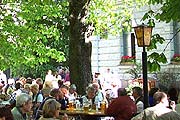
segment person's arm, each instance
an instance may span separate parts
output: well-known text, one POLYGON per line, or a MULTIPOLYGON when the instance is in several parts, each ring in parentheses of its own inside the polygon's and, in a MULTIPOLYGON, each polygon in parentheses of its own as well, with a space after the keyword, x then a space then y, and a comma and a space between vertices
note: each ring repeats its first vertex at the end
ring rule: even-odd
POLYGON ((65 113, 63 117, 62 115, 62 120, 68 120, 68 115, 66 114, 65 113))
POLYGON ((144 109, 144 105, 142 101, 140 101, 136 104, 137 108, 137 113, 139 113, 143 111, 144 109))
POLYGON ((144 114, 146 112, 141 112, 141 113, 133 117, 131 120, 143 120, 144 114))
POLYGON ((177 111, 175 110, 176 106, 175 101, 170 101, 170 106, 173 111, 177 111))
POLYGON ((109 104, 107 109, 105 111, 106 114, 113 115, 119 114, 119 110, 121 110, 120 105, 121 104, 117 103, 121 101, 117 101, 116 99, 114 100, 109 104))

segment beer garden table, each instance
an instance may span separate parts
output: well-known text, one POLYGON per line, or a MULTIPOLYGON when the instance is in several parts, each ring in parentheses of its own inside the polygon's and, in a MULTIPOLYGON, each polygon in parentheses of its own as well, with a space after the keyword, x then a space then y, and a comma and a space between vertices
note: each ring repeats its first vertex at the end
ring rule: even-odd
POLYGON ((60 115, 67 114, 69 116, 76 117, 80 117, 80 118, 84 116, 92 117, 90 116, 95 117, 111 117, 113 116, 104 113, 104 111, 98 110, 99 111, 93 110, 86 111, 82 110, 78 110, 74 109, 75 110, 70 110, 66 109, 68 110, 60 110, 60 115))

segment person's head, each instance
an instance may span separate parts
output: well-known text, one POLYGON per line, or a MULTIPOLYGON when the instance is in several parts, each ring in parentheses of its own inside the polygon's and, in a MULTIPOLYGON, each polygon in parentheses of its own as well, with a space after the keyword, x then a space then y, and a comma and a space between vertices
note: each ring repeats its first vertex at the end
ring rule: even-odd
POLYGON ((52 90, 53 86, 52 81, 45 81, 43 85, 43 88, 51 88, 52 90))
POLYGON ((41 91, 43 95, 44 98, 49 97, 51 90, 51 88, 43 88, 41 91))
POLYGON ((29 95, 25 93, 22 93, 16 97, 16 107, 20 108, 24 114, 25 113, 30 112, 32 107, 32 97, 29 95))
POLYGON ((52 71, 50 70, 48 70, 47 74, 50 75, 52 75, 52 71))
POLYGON ((20 81, 22 85, 26 84, 26 80, 27 81, 25 77, 20 77, 19 80, 20 81))
POLYGON ((88 99, 93 99, 95 96, 96 91, 94 87, 91 85, 90 84, 87 88, 86 92, 87 92, 88 99))
POLYGON ((63 98, 63 93, 57 88, 55 88, 50 91, 50 95, 56 99, 56 100, 60 100, 58 99, 63 98))
POLYGON ((15 83, 15 89, 17 90, 23 87, 22 86, 22 85, 19 81, 15 83))
POLYGON ((68 93, 69 95, 69 87, 65 85, 62 85, 60 88, 60 89, 62 92, 65 97, 68 93))
POLYGON ((135 99, 141 96, 142 96, 142 88, 138 87, 133 87, 132 90, 133 93, 132 94, 135 99))
POLYGON ((26 79, 26 83, 32 84, 33 80, 31 77, 29 77, 26 79))
POLYGON ((24 85, 24 89, 28 94, 30 91, 30 85, 32 85, 27 83, 25 84, 24 85))
POLYGON ((98 91, 100 86, 99 85, 98 83, 94 83, 91 85, 95 88, 96 92, 98 91))
POLYGON ((152 96, 153 98, 154 93, 158 92, 159 90, 159 88, 155 87, 153 88, 151 88, 149 92, 149 96, 152 96))
POLYGON ((118 98, 119 96, 123 96, 127 95, 126 89, 124 88, 120 88, 117 90, 118 94, 118 98))
POLYGON ((69 91, 72 95, 75 91, 76 93, 76 86, 77 85, 74 84, 70 85, 69 91))
POLYGON ((174 87, 173 87, 169 89, 168 92, 168 96, 170 100, 175 101, 176 105, 177 104, 178 98, 178 94, 179 94, 178 90, 174 87))
POLYGON ((59 102, 58 102, 54 99, 50 99, 46 101, 43 107, 43 117, 46 118, 58 118, 59 116, 59 111, 61 106, 59 102))
POLYGON ((13 116, 11 112, 11 108, 8 107, 4 105, 0 105, 0 120, 13 120, 13 116))
POLYGON ((30 89, 33 94, 37 94, 39 90, 39 85, 35 83, 36 84, 31 84, 30 89))
POLYGON ((166 107, 170 106, 169 105, 169 103, 166 93, 162 92, 156 92, 153 96, 153 97, 155 104, 160 104, 160 103, 164 105, 166 107))
POLYGON ((168 95, 171 96, 178 96, 178 90, 174 87, 170 88, 168 91, 168 95))
POLYGON ((99 72, 95 72, 94 77, 95 78, 99 78, 97 77, 101 74, 99 72))
POLYGON ((41 78, 37 78, 36 81, 36 82, 39 86, 39 90, 41 90, 43 87, 43 80, 41 78))

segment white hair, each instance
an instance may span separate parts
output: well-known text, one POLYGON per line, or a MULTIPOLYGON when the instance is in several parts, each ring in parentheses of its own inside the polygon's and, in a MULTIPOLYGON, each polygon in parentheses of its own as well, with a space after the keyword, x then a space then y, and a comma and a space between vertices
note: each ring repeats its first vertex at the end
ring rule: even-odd
POLYGON ((22 107, 23 104, 28 102, 32 100, 32 97, 29 95, 25 93, 23 93, 19 94, 16 98, 16 107, 22 107))

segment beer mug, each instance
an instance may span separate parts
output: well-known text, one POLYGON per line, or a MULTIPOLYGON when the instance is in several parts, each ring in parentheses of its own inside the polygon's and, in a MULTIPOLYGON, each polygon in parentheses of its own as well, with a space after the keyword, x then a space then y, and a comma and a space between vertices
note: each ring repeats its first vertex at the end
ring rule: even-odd
POLYGON ((101 111, 105 111, 106 107, 106 102, 104 101, 102 101, 100 105, 101 111))
POLYGON ((74 110, 74 101, 72 99, 70 102, 69 100, 68 107, 69 105, 69 110, 74 110))
POLYGON ((88 112, 89 110, 89 106, 90 106, 88 102, 87 102, 83 104, 83 108, 84 112, 88 112))

